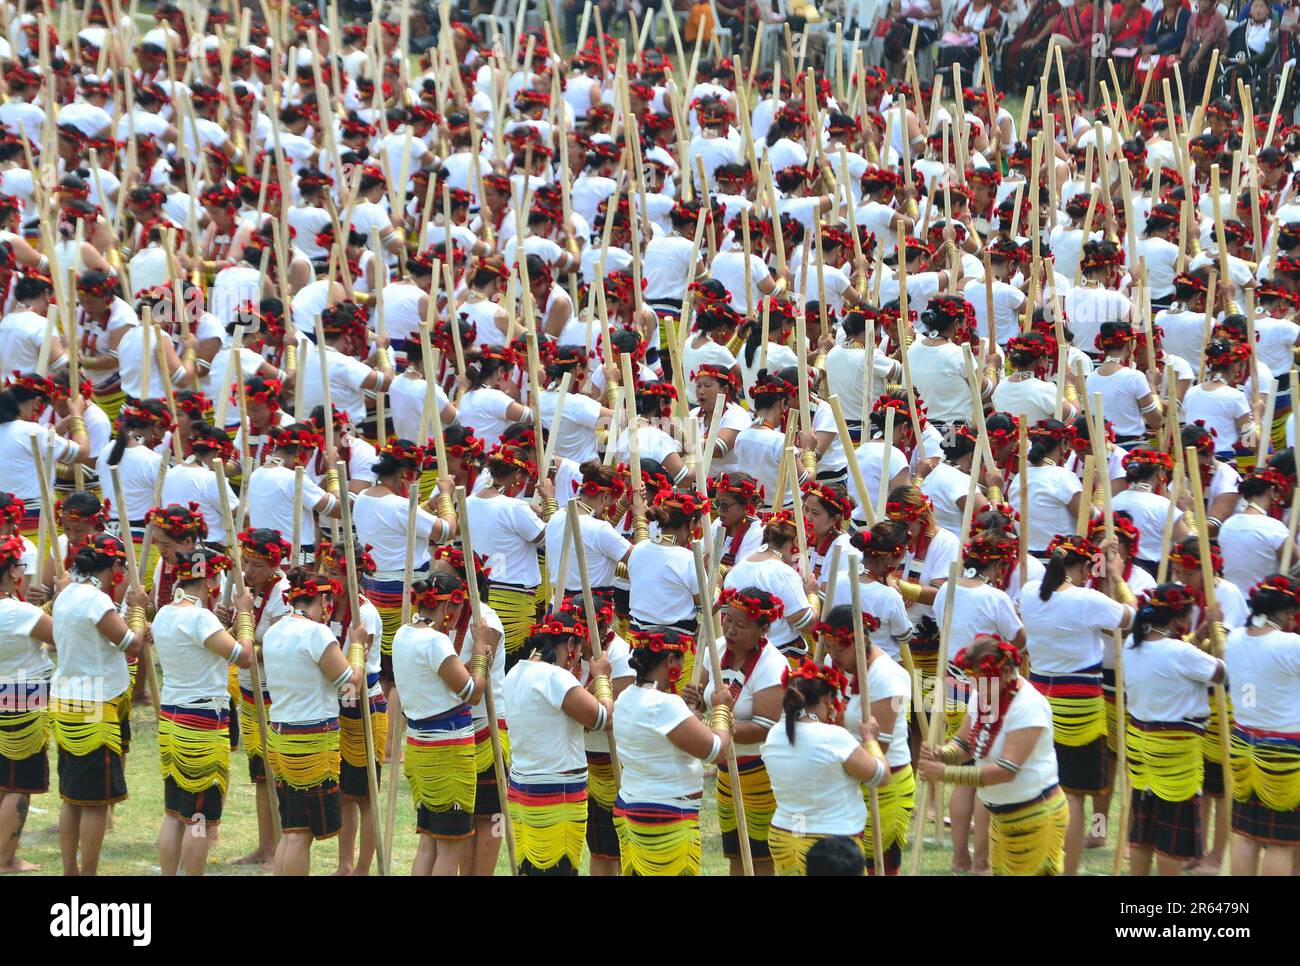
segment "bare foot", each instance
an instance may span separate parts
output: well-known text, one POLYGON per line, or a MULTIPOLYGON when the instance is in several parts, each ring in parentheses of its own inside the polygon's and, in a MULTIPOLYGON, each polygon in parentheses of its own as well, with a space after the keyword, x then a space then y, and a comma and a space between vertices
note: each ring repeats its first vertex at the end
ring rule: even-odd
POLYGON ((1084 848, 1087 850, 1106 847, 1108 840, 1106 836, 1087 836, 1084 841, 1084 848))
POLYGON ((0 865, 0 875, 4 875, 38 871, 40 868, 39 864, 28 862, 15 857, 11 862, 5 865, 0 865))
POLYGON ((271 863, 273 859, 273 855, 259 850, 257 850, 241 858, 229 861, 230 865, 262 865, 271 863))
POLYGON ((138 695, 133 695, 132 700, 132 706, 137 707, 152 705, 152 698, 148 692, 143 692, 138 695))
POLYGON ((970 856, 962 856, 954 855, 951 866, 951 870, 955 873, 966 873, 971 871, 972 867, 970 856))
POLYGON ((355 870, 351 867, 341 866, 331 875, 336 876, 348 876, 353 875, 355 870))
POLYGON ((1194 864, 1191 868, 1186 870, 1188 875, 1199 876, 1216 876, 1220 874, 1220 863, 1209 859, 1203 859, 1199 862, 1194 864))
POLYGON ((992 875, 990 867, 986 865, 981 865, 979 866, 973 866, 970 870, 971 874, 979 876, 990 876, 992 875))

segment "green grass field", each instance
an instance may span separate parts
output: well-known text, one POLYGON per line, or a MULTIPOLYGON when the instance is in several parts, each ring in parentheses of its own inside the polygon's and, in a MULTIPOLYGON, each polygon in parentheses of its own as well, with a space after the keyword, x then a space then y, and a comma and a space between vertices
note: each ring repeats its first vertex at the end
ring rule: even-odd
MULTIPOLYGON (((126 768, 130 798, 116 807, 113 827, 106 836, 99 869, 102 875, 158 875, 157 835, 162 816, 162 781, 159 773, 155 723, 150 707, 137 707, 132 714, 133 741, 126 768)), ((210 854, 209 875, 242 875, 269 874, 229 863, 255 849, 257 837, 254 795, 242 749, 232 755, 231 782, 218 839, 210 854)), ((18 855, 41 866, 38 875, 57 875, 62 871, 56 827, 58 809, 57 778, 52 777, 51 792, 34 798, 18 855)), ((395 874, 408 874, 416 847, 413 809, 406 781, 399 776, 393 856, 395 874)), ((705 805, 702 812, 703 872, 708 875, 726 875, 728 866, 722 852, 710 781, 706 781, 705 805)), ((334 839, 313 846, 312 874, 331 875, 337 866, 338 844, 334 839)), ((926 874, 949 874, 950 850, 927 844, 922 865, 926 874)), ((1110 874, 1113 849, 1103 848, 1085 852, 1082 871, 1086 874, 1110 874)), ((508 874, 503 850, 496 874, 508 874)), ((1116 805, 1112 806, 1111 834, 1114 839, 1116 805)), ((56 758, 50 750, 52 770, 56 758)), ((380 794, 386 799, 387 785, 380 794)))

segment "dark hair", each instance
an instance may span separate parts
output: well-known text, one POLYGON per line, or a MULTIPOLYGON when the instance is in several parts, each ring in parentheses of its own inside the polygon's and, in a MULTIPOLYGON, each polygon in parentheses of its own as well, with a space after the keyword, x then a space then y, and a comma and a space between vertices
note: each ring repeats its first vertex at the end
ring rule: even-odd
MULTIPOLYGON (((1153 478, 1162 467, 1155 463, 1132 461, 1124 469, 1128 483, 1142 482, 1153 478)), ((1263 493, 1267 485, 1258 491, 1263 493)), ((1244 478, 1242 484, 1246 483, 1244 478)))
POLYGON ((646 513, 647 520, 657 523, 662 530, 676 530, 687 525, 700 517, 700 510, 690 517, 679 507, 661 504, 647 508, 646 513))
POLYGON ((86 491, 75 491, 62 500, 62 509, 75 512, 78 516, 91 517, 99 514, 103 508, 100 498, 92 492, 86 491))
POLYGON ((410 587, 412 595, 417 596, 431 589, 440 595, 449 594, 462 587, 465 582, 459 575, 453 573, 437 572, 427 577, 413 580, 410 587))
POLYGON ((466 351, 466 376, 471 390, 482 388, 488 380, 503 370, 508 370, 511 364, 503 359, 484 357, 480 351, 466 351))
MULTIPOLYGON (((1028 462, 1036 466, 1040 466, 1049 453, 1059 450, 1067 445, 1065 438, 1055 439, 1041 435, 1035 436, 1031 434, 1031 440, 1027 457, 1028 462)), ((1040 423, 1038 427, 1050 431, 1065 432, 1067 428, 1064 422, 1054 418, 1048 418, 1040 423)))
POLYGON ((1275 488, 1275 483, 1255 475, 1247 475, 1242 478, 1238 485, 1238 492, 1241 497, 1248 499, 1256 498, 1264 495, 1275 488))
MULTIPOLYGON (((1070 550, 1059 547, 1048 557, 1039 590, 1039 599, 1047 602, 1054 592, 1066 582, 1066 571, 1068 567, 1088 562, 1091 558, 1070 550)), ((1072 543, 1079 543, 1084 539, 1075 533, 1066 537, 1072 543)))
MULTIPOLYGON (((152 425, 156 420, 141 416, 130 416, 123 412, 119 417, 119 422, 113 445, 107 460, 108 466, 118 466, 126 447, 127 439, 132 430, 145 428, 152 425)), ((169 418, 165 403, 157 399, 144 399, 139 402, 138 408, 146 411, 163 421, 169 418)))
POLYGON ((791 747, 795 744, 796 725, 800 714, 805 709, 818 703, 835 690, 829 683, 820 679, 811 679, 792 676, 784 691, 782 704, 786 735, 791 747))
POLYGON ((43 278, 22 275, 17 278, 14 288, 14 296, 16 301, 25 302, 33 298, 53 293, 53 287, 51 282, 43 278))
POLYGON ((1281 611, 1296 610, 1300 606, 1295 597, 1281 590, 1266 585, 1267 581, 1283 575, 1270 575, 1265 581, 1252 590, 1249 596, 1249 604, 1252 615, 1260 615, 1271 616, 1281 611))
MULTIPOLYGON (((320 576, 315 567, 299 567, 285 570, 285 576, 289 583, 291 589, 296 589, 302 587, 311 581, 316 581, 320 576)), ((323 592, 317 596, 323 596, 323 592)))
POLYGON ((901 520, 881 520, 871 528, 855 532, 850 539, 850 545, 865 556, 883 556, 902 552, 908 545, 907 525, 901 520))
MULTIPOLYGON (((941 445, 945 460, 950 462, 961 458, 974 452, 976 448, 976 441, 964 435, 953 432, 941 445)), ((954 427, 967 425, 964 420, 955 420, 950 424, 954 427)))
MULTIPOLYGON (((634 671, 636 684, 644 684, 651 673, 668 659, 676 651, 666 650, 653 650, 648 647, 633 648, 629 660, 629 665, 634 671)), ((684 636, 678 631, 669 627, 654 627, 646 629, 651 633, 663 634, 667 643, 678 644, 684 636)))
MULTIPOLYGON (((1132 647, 1140 646, 1145 636, 1156 626, 1187 613, 1194 604, 1189 597, 1185 605, 1176 610, 1157 601, 1148 600, 1138 607, 1131 631, 1132 647)), ((1149 592, 1152 597, 1163 596, 1170 590, 1183 590, 1183 585, 1176 582, 1166 582, 1158 585, 1149 592)))
POLYGON ((196 419, 192 422, 189 433, 191 446, 196 450, 204 452, 213 452, 220 451, 224 448, 224 444, 229 444, 231 440, 229 433, 200 419, 196 419))
POLYGON ((806 875, 811 876, 834 876, 857 877, 862 876, 865 870, 865 858, 861 848, 856 840, 848 836, 840 835, 832 835, 817 840, 806 854, 806 875))
MULTIPOLYGON (((421 467, 409 465, 415 460, 408 459, 400 460, 389 452, 381 451, 372 466, 372 470, 375 474, 377 479, 383 479, 397 474, 405 469, 417 469, 421 467)), ((408 440, 400 439, 393 441, 398 445, 410 448, 415 447, 414 443, 408 440)))
POLYGON ((558 613, 552 615, 549 619, 567 629, 572 629, 571 633, 558 634, 548 633, 531 634, 524 640, 521 652, 521 660, 529 658, 534 653, 538 654, 545 663, 556 664, 557 648, 578 635, 579 620, 573 615, 558 613))
POLYGON ((845 337, 851 338, 865 333, 868 319, 868 311, 874 314, 876 310, 868 306, 849 310, 844 314, 841 325, 845 337))
POLYGON ((77 550, 72 563, 72 569, 81 575, 90 576, 103 572, 112 566, 117 558, 108 555, 100 551, 93 538, 86 542, 77 550))
POLYGON ((199 571, 203 576, 197 576, 189 580, 177 580, 177 584, 187 584, 206 580, 212 575, 207 572, 206 565, 215 558, 222 556, 220 552, 212 548, 204 546, 200 546, 188 551, 178 551, 175 555, 175 564, 180 565, 193 565, 202 562, 206 567, 199 571))

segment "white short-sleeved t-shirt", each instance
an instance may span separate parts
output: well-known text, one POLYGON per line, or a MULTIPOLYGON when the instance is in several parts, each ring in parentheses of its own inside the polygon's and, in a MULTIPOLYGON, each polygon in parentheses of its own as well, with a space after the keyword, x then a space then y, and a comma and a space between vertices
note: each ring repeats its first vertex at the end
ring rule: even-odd
MULTIPOLYGON (((607 521, 585 514, 579 514, 579 528, 583 539, 590 584, 593 588, 613 586, 615 568, 631 547, 631 543, 607 521)), ((548 569, 552 581, 557 580, 566 534, 566 515, 557 513, 547 522, 544 539, 548 569)), ((575 554, 571 549, 564 578, 566 591, 580 591, 582 587, 580 571, 575 554)))
MULTIPOLYGON (((1026 467, 1029 509, 1027 530, 1028 550, 1032 552, 1044 552, 1055 535, 1073 533, 1076 522, 1075 516, 1070 509, 1070 503, 1083 488, 1076 474, 1061 466, 1051 465, 1031 466, 1026 467)), ((1020 506, 1021 475, 1017 474, 1007 489, 1006 500, 1014 506, 1020 506)))
POLYGON ((505 701, 511 724, 511 777, 536 781, 573 772, 586 772, 586 759, 582 725, 563 712, 562 704, 569 691, 582 686, 569 670, 538 660, 522 660, 505 677, 505 701))
MULTIPOLYGON (((294 529, 293 512, 296 487, 296 473, 286 466, 268 463, 258 468, 250 475, 247 486, 249 490, 248 517, 250 525, 255 528, 267 528, 275 530, 287 541, 292 541, 294 529)), ((303 543, 312 543, 315 531, 313 508, 326 496, 325 491, 304 474, 302 509, 300 520, 300 538, 303 543)))
POLYGON ((152 623, 152 636, 163 671, 161 701, 163 705, 226 707, 228 702, 228 660, 203 645, 207 639, 224 629, 218 617, 205 607, 169 604, 159 609, 152 623))
POLYGON ((971 396, 962 348, 950 342, 930 346, 918 339, 908 348, 908 361, 915 388, 927 405, 929 419, 944 423, 972 419, 971 396))
MULTIPOLYGON (((903 451, 892 445, 887 450, 883 441, 878 439, 861 443, 854 452, 866 491, 865 498, 857 492, 857 486, 854 474, 849 473, 847 480, 848 493, 858 509, 865 501, 877 506, 879 500, 882 471, 887 470, 889 481, 908 468, 908 457, 903 451)), ((862 513, 855 511, 855 518, 860 518, 862 513)))
POLYGON ((524 501, 502 495, 489 498, 471 495, 466 502, 467 521, 475 538, 475 552, 488 558, 493 581, 528 588, 537 587, 541 579, 535 544, 544 531, 544 523, 524 501))
POLYGON ((0 690, 8 681, 31 682, 48 680, 54 665, 41 647, 41 642, 31 636, 42 613, 41 608, 15 598, 0 598, 0 690))
MULTIPOLYGON (((406 556, 405 552, 410 524, 409 500, 394 493, 374 496, 364 492, 355 497, 352 510, 352 518, 358 538, 364 544, 370 544, 377 574, 404 572, 406 556)), ((416 536, 413 563, 415 570, 423 569, 430 561, 431 555, 428 544, 440 519, 417 505, 415 518, 416 536)))
POLYGON ((844 764, 860 746, 857 741, 845 728, 821 722, 801 721, 795 725, 795 740, 792 745, 787 735, 786 721, 783 717, 768 733, 761 752, 776 801, 772 824, 779 828, 798 831, 802 834, 859 835, 866 823, 866 806, 860 783, 845 771, 844 764))
POLYGON ((1119 627, 1128 608, 1097 590, 1065 584, 1055 590, 1046 602, 1039 597, 1040 580, 1027 583, 1020 597, 1020 614, 1026 630, 1026 641, 1034 672, 1066 674, 1101 666, 1104 649, 1103 633, 1119 627))
POLYGON ((667 736, 693 714, 677 694, 661 692, 651 686, 630 686, 621 693, 615 703, 613 730, 623 767, 619 796, 627 803, 678 804, 703 791, 703 766, 700 760, 676 747, 667 736))
POLYGON ((54 600, 52 616, 58 665, 51 680, 51 695, 59 698, 107 700, 122 694, 131 686, 126 656, 97 629, 98 622, 115 607, 110 597, 89 583, 74 582, 63 590, 54 600))
MULTIPOLYGON (((1011 642, 1024 627, 1011 599, 1005 592, 986 584, 967 588, 958 582, 953 591, 953 612, 948 653, 953 656, 961 649, 970 645, 978 634, 994 633, 1011 642)), ((936 621, 943 627, 949 590, 945 587, 943 592, 937 595, 934 606, 936 621)))
POLYGON ((1036 378, 1020 380, 1002 379, 993 392, 992 401, 995 410, 1013 414, 1033 425, 1039 421, 1054 417, 1057 397, 1057 390, 1055 384, 1036 378))
MULTIPOLYGON (((614 633, 605 647, 605 655, 611 663, 610 681, 615 683, 620 679, 632 680, 635 676, 635 672, 631 665, 631 647, 627 640, 614 633)), ((609 753, 609 731, 594 732, 584 731, 584 746, 587 752, 609 753)), ((582 660, 579 675, 580 682, 585 688, 592 680, 589 661, 582 660)))
MULTIPOLYGON (((365 393, 362 387, 373 371, 370 366, 358 359, 327 346, 325 352, 330 389, 331 402, 333 406, 348 413, 353 425, 360 425, 366 418, 365 393)), ((320 365, 316 346, 304 346, 299 362, 304 371, 302 405, 306 412, 320 405, 324 405, 320 365)))
POLYGON ((52 428, 23 420, 17 419, 6 423, 0 423, 0 480, 4 488, 26 502, 40 499, 40 490, 30 440, 34 436, 43 455, 52 441, 55 461, 65 462, 76 456, 77 446, 72 441, 55 434, 52 428))
POLYGON ((1216 437, 1216 450, 1231 450, 1238 437, 1237 421, 1251 412, 1249 401, 1245 393, 1234 386, 1221 386, 1211 390, 1202 385, 1194 385, 1187 392, 1179 409, 1179 415, 1184 425, 1198 421, 1204 421, 1206 429, 1213 431, 1216 437))
MULTIPOLYGON (((912 681, 907 672, 895 659, 878 656, 870 662, 868 674, 868 697, 872 705, 888 699, 897 714, 892 732, 879 734, 880 743, 889 745, 886 755, 887 762, 891 769, 902 767, 911 761, 908 734, 908 714, 913 694, 912 681)), ((861 720, 861 694, 856 691, 850 696, 843 715, 843 726, 857 740, 857 725, 861 720)))
MULTIPOLYGON (((993 762, 1003 756, 1007 736, 1019 730, 1042 729, 1033 749, 1022 764, 1021 771, 1009 782, 983 787, 978 790, 979 798, 987 805, 1004 805, 1025 802, 1058 783, 1057 760, 1053 740, 1052 710, 1048 700, 1027 682, 1022 680, 1005 714, 1005 719, 994 740, 976 764, 982 765, 993 762)), ((981 714, 979 689, 971 695, 967 717, 976 721, 981 714)))
POLYGON ((959 535, 963 521, 963 510, 959 500, 964 500, 970 495, 970 475, 946 462, 940 462, 922 482, 920 488, 923 494, 928 497, 933 505, 935 521, 940 527, 955 535, 959 535))
POLYGON ((1220 526, 1218 537, 1224 563, 1223 576, 1244 593, 1265 577, 1277 572, 1279 565, 1279 554, 1289 535, 1287 525, 1273 517, 1252 513, 1235 513, 1220 526))
POLYGON ((734 451, 737 465, 752 476, 765 491, 769 502, 775 504, 777 500, 776 485, 780 462, 784 448, 784 433, 756 423, 738 432, 734 451))
POLYGON ((1138 401, 1153 394, 1145 375, 1133 368, 1124 366, 1108 376, 1095 371, 1086 378, 1086 388, 1090 396, 1101 393, 1104 417, 1113 423, 1117 436, 1126 437, 1140 436, 1146 432, 1146 426, 1138 401))
POLYGON ((557 405, 558 391, 547 390, 540 393, 538 409, 543 426, 556 437, 554 445, 556 455, 580 463, 599 458, 595 431, 600 421, 602 407, 599 401, 581 393, 571 392, 565 397, 558 430, 554 424, 557 405))
MULTIPOLYGON (((871 579, 859 583, 859 598, 863 610, 877 618, 879 626, 868 634, 871 643, 878 647, 894 660, 901 659, 900 640, 905 640, 911 635, 912 625, 907 613, 906 604, 899 592, 886 584, 871 579)), ((831 607, 851 603, 852 590, 848 576, 842 573, 837 583, 831 607)))
MULTIPOLYGON (((902 569, 909 581, 918 583, 923 587, 942 584, 947 578, 951 563, 960 559, 961 545, 957 537, 950 531, 940 528, 930 539, 924 559, 918 561, 909 548, 902 562, 902 569)), ((908 613, 914 624, 918 624, 923 617, 934 617, 934 608, 930 605, 918 603, 909 604, 908 613)))
MULTIPOLYGON (((1114 511, 1128 512, 1140 534, 1139 550, 1137 556, 1141 560, 1158 561, 1162 538, 1170 500, 1162 495, 1130 487, 1113 496, 1112 503, 1114 511)), ((1176 524, 1183 517, 1183 511, 1175 506, 1172 523, 1176 524)))
POLYGON ((1127 707, 1133 718, 1146 722, 1172 722, 1207 718, 1209 711, 1206 688, 1214 676, 1218 663, 1216 659, 1189 643, 1169 638, 1144 641, 1138 646, 1128 643, 1124 652, 1124 672, 1127 707))
POLYGON ((809 604, 807 593, 797 571, 782 560, 776 559, 753 560, 747 557, 742 559, 725 575, 724 588, 739 591, 752 587, 769 592, 781 600, 784 608, 782 617, 772 623, 768 632, 768 640, 776 647, 783 647, 795 641, 798 637, 787 618, 808 608, 809 604))
POLYGON ((1246 727, 1290 735, 1300 735, 1300 635, 1275 630, 1261 636, 1250 636, 1243 627, 1229 632, 1225 643, 1224 656, 1235 722, 1246 727))
MULTIPOLYGON (((767 645, 759 653, 758 660, 748 677, 742 678, 741 668, 723 666, 722 671, 723 681, 734 688, 739 683, 740 691, 733 706, 734 720, 748 720, 753 718, 754 695, 771 687, 781 688, 781 675, 790 665, 782 653, 775 646, 767 645)), ((735 748, 738 756, 747 756, 761 755, 761 744, 736 743, 735 748)), ((705 688, 705 702, 707 706, 713 692, 714 684, 711 676, 705 688)))
POLYGON ((291 613, 268 630, 263 640, 263 655, 267 685, 271 698, 270 721, 277 723, 305 723, 337 718, 339 709, 338 694, 319 666, 320 659, 336 640, 327 626, 291 613))
POLYGON ((497 444, 510 422, 507 413, 514 400, 501 390, 488 387, 482 387, 468 392, 463 395, 458 406, 458 420, 461 424, 474 430, 474 435, 483 440, 485 449, 490 449, 497 444))
POLYGON ((402 697, 402 709, 409 720, 417 721, 439 715, 461 706, 465 702, 448 688, 439 673, 445 662, 456 655, 451 639, 445 634, 430 627, 418 625, 404 625, 398 629, 393 639, 392 648, 394 681, 402 697))
POLYGON ((650 539, 634 546, 628 561, 631 617, 644 625, 669 625, 696 618, 698 611, 695 601, 699 586, 693 553, 685 547, 663 544, 650 539))
POLYGON ((1074 343, 1088 352, 1095 352, 1095 341, 1104 323, 1126 321, 1130 318, 1132 303, 1126 296, 1115 290, 1099 287, 1080 285, 1065 293, 1063 299, 1063 309, 1074 336, 1074 343))
MULTIPOLYGON (((421 417, 426 405, 427 381, 415 375, 414 370, 406 369, 400 377, 395 378, 388 391, 390 406, 394 423, 394 431, 397 438, 416 440, 420 438, 421 417)), ((441 387, 435 384, 434 390, 437 404, 440 412, 446 408, 448 399, 441 387)))

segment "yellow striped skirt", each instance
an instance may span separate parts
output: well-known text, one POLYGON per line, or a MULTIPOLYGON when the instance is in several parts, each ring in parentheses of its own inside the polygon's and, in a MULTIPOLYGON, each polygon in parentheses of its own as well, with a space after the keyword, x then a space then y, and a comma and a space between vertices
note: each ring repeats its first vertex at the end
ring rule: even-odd
MULTIPOLYGON (((882 853, 886 853, 885 858, 887 869, 891 864, 888 852, 896 846, 900 849, 906 845, 915 802, 916 782, 912 766, 908 764, 892 772, 889 783, 877 789, 878 810, 882 836, 882 853)), ((869 865, 874 861, 874 830, 869 820, 864 831, 864 848, 869 865)), ((863 786, 864 799, 869 799, 869 789, 863 786)))
POLYGON ((1204 769, 1201 736, 1195 728, 1182 723, 1149 723, 1130 718, 1127 734, 1127 759, 1131 786, 1136 791, 1149 791, 1165 801, 1175 803, 1186 801, 1201 792, 1204 769))
POLYGON ((470 815, 474 810, 476 793, 475 748, 473 724, 469 706, 463 705, 452 713, 414 721, 409 718, 403 772, 410 784, 414 805, 432 812, 460 811, 470 815))
POLYGON ((624 875, 667 877, 699 875, 702 852, 698 801, 674 805, 658 803, 624 803, 621 798, 616 801, 614 809, 614 824, 620 843, 621 868, 624 875))
MULTIPOLYGON (((768 773, 760 756, 745 756, 738 759, 739 780, 745 812, 747 835, 753 845, 761 845, 762 857, 766 857, 766 846, 771 820, 777 808, 768 773)), ((733 795, 732 778, 725 761, 718 763, 716 786, 716 803, 718 822, 724 836, 737 834, 737 821, 733 795)), ((728 849, 724 841, 724 853, 733 858, 740 855, 738 842, 734 853, 728 849)))
POLYGON ((339 726, 337 717, 304 724, 270 722, 268 762, 276 779, 283 782, 290 788, 302 790, 312 789, 327 781, 338 781, 340 773, 339 726))
POLYGON ((223 713, 218 714, 205 709, 189 709, 177 706, 163 706, 160 711, 158 730, 158 744, 161 773, 164 779, 171 778, 178 787, 187 792, 197 794, 216 786, 224 794, 228 788, 230 755, 230 739, 228 725, 223 713))
MULTIPOLYGON (((359 714, 345 713, 341 710, 339 721, 339 742, 341 761, 358 768, 366 768, 365 738, 363 722, 359 714)), ((388 717, 386 701, 382 694, 370 696, 369 707, 375 762, 382 763, 384 757, 388 734, 388 717)))
POLYGON ((32 710, 0 713, 0 757, 11 762, 19 762, 45 752, 50 730, 49 720, 45 708, 39 708, 32 710))
POLYGON ((991 869, 994 875, 1019 876, 1059 875, 1063 872, 1064 843, 1068 820, 1068 807, 1065 794, 1055 786, 1044 798, 1022 804, 1003 806, 986 806, 990 814, 989 839, 991 869))
POLYGON ((1233 778, 1233 795, 1235 800, 1244 803, 1253 795, 1269 810, 1281 812, 1292 812, 1300 808, 1300 735, 1258 731, 1238 724, 1234 726, 1230 750, 1233 778))
MULTIPOLYGON (((819 834, 800 834, 772 825, 769 830, 768 842, 775 871, 779 876, 806 876, 807 853, 819 841, 830 836, 819 834)), ((852 836, 861 849, 865 847, 863 834, 852 836)))
POLYGON ((129 691, 107 701, 101 702, 62 699, 52 696, 49 700, 49 721, 57 746, 71 755, 84 756, 104 746, 115 754, 123 754, 122 731, 122 716, 124 707, 129 711, 129 691))
POLYGON ((567 859, 575 872, 579 868, 585 845, 588 805, 586 775, 578 775, 567 781, 538 783, 520 782, 512 775, 509 780, 508 810, 515 836, 517 856, 521 864, 526 863, 534 869, 544 871, 557 867, 567 859))
POLYGON ((509 656, 517 654, 528 634, 529 627, 536 622, 537 612, 536 590, 494 583, 489 583, 488 602, 500 619, 504 630, 506 652, 509 656))

